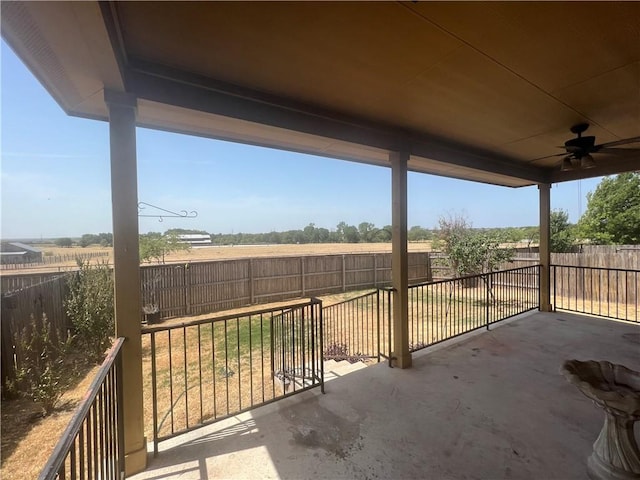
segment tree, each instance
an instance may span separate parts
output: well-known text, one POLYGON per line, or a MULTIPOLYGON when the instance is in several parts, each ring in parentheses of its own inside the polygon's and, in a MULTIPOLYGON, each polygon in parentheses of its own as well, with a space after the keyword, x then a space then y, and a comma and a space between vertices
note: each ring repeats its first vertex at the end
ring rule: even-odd
POLYGON ((16 380, 19 391, 30 397, 33 401, 42 404, 45 416, 49 415, 54 409, 68 385, 70 375, 64 358, 70 353, 71 337, 67 338, 59 331, 53 329, 44 312, 40 321, 31 314, 31 323, 14 339, 15 345, 19 346, 22 356, 16 375, 16 380))
POLYGON ((358 225, 358 230, 360 241, 364 243, 371 243, 377 234, 378 230, 373 223, 363 222, 358 225))
POLYGON ((355 226, 347 225, 344 229, 343 234, 344 232, 344 241, 348 243, 358 243, 360 240, 360 235, 358 230, 355 226))
POLYGON ((79 245, 84 248, 90 245, 99 243, 99 239, 97 235, 91 234, 83 234, 79 241, 79 245))
POLYGON ((345 229, 346 229, 348 225, 343 221, 342 221, 337 224, 336 229, 336 238, 339 243, 342 243, 346 241, 345 238, 345 229))
POLYGON ((532 227, 522 227, 522 237, 527 243, 527 248, 531 251, 532 244, 539 241, 539 227, 535 227, 531 226, 532 227))
POLYGON ((79 270, 69 281, 69 293, 64 302, 66 312, 73 326, 74 340, 91 362, 100 362, 105 351, 111 345, 111 337, 115 334, 114 317, 114 287, 111 268, 105 263, 93 266, 78 260, 79 270))
POLYGON ((188 234, 201 234, 208 235, 208 232, 203 230, 193 229, 173 228, 165 231, 165 234, 168 235, 173 234, 177 235, 188 234))
POLYGON ((439 245, 447 256, 449 265, 455 276, 462 276, 494 271, 503 263, 511 260, 514 252, 500 247, 500 239, 494 234, 481 231, 473 231, 470 222, 464 217, 460 215, 450 215, 439 219, 439 245))
POLYGON ((99 233, 97 237, 98 237, 98 243, 103 247, 108 247, 113 246, 113 234, 111 233, 99 233))
POLYGON ((67 237, 63 237, 55 240, 55 244, 60 247, 70 247, 74 244, 73 243, 72 239, 67 237))
POLYGON ((165 263, 165 256, 170 253, 176 251, 187 250, 190 248, 188 244, 181 242, 176 234, 163 235, 156 232, 139 235, 139 245, 140 261, 142 262, 154 259, 159 263, 165 263))
POLYGON ((575 242, 575 236, 573 227, 568 220, 568 213, 564 210, 553 210, 550 214, 550 251, 558 253, 569 252, 572 250, 575 242))
POLYGON ((597 244, 640 244, 640 172, 632 172, 618 175, 614 177, 605 177, 599 184, 594 192, 587 195, 587 209, 579 221, 578 225, 581 236, 597 244))
POLYGON ((429 240, 432 236, 430 231, 419 226, 412 226, 408 231, 408 241, 413 242, 429 240))
POLYGON ((305 227, 303 231, 304 237, 304 243, 317 243, 317 230, 314 224, 310 223, 309 225, 305 227))

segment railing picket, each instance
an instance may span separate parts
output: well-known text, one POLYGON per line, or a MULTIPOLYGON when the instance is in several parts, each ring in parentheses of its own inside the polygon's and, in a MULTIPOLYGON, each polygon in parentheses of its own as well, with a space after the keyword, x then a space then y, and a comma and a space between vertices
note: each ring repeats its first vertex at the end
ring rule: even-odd
POLYGON ((204 419, 203 402, 203 386, 202 381, 203 377, 202 372, 202 351, 201 328, 201 324, 197 325, 198 353, 198 377, 199 395, 200 417, 200 423, 202 423, 204 419))
POLYGON ((213 323, 211 326, 211 332, 212 364, 212 379, 213 401, 213 418, 217 418, 217 405, 216 382, 216 350, 214 330, 215 330, 215 326, 213 323))
POLYGON ((79 462, 79 466, 80 480, 85 480, 85 447, 86 445, 85 440, 84 429, 81 427, 78 433, 78 443, 79 441, 78 450, 79 456, 78 460, 79 462))
POLYGON ((183 351, 184 378, 184 388, 185 410, 185 419, 187 430, 189 427, 189 398, 188 393, 189 389, 188 384, 188 378, 187 355, 187 336, 186 327, 183 327, 182 331, 183 333, 183 339, 182 343, 183 351))
POLYGON ((240 358, 241 354, 240 331, 240 327, 239 318, 236 318, 236 345, 237 367, 238 389, 238 401, 239 409, 242 410, 242 382, 241 365, 240 358))
POLYGON ((123 463, 119 464, 124 455, 121 449, 108 450, 106 444, 109 440, 104 435, 105 428, 116 429, 113 423, 122 410, 120 404, 108 403, 105 398, 105 392, 111 391, 115 396, 118 372, 116 367, 121 358, 121 349, 124 342, 124 338, 117 338, 92 382, 86 395, 74 413, 72 419, 62 435, 39 477, 39 480, 101 478, 120 478, 120 473, 124 474, 123 463), (108 476, 104 468, 108 464, 112 465, 108 476))

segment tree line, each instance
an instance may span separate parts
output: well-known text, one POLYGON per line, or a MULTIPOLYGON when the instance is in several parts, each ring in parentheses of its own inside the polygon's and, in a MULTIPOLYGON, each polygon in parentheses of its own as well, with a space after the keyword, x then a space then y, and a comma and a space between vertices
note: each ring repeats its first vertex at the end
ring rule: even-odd
MULTIPOLYGON (((335 228, 330 230, 311 223, 302 229, 261 233, 209 233, 205 231, 179 228, 167 230, 166 235, 177 235, 198 233, 210 235, 213 245, 283 244, 341 243, 387 243, 391 241, 392 226, 388 225, 381 227, 369 222, 363 222, 358 225, 350 225, 345 222, 339 222, 335 228)), ((529 226, 527 227, 478 228, 470 228, 474 231, 491 234, 499 237, 506 242, 512 242, 527 241, 537 236, 538 226, 529 226)), ((439 230, 426 228, 419 226, 413 226, 408 231, 408 238, 409 242, 431 241, 437 238, 439 230)))
MULTIPOLYGON (((568 213, 561 209, 551 212, 551 249, 555 252, 571 251, 577 243, 606 244, 640 244, 640 173, 632 172, 604 178, 593 192, 587 194, 587 208, 577 224, 570 224, 568 213)), ((391 225, 379 227, 369 222, 362 222, 356 226, 342 221, 332 230, 310 223, 302 229, 261 233, 210 233, 203 230, 174 228, 162 233, 154 232, 142 235, 140 240, 146 244, 145 249, 157 252, 164 236, 174 249, 179 247, 177 237, 182 234, 209 234, 213 245, 284 244, 335 243, 382 243, 391 241, 391 225)), ((529 245, 539 242, 539 226, 491 228, 474 228, 467 224, 469 230, 492 238, 500 242, 525 242, 529 245)), ((438 238, 440 228, 431 229, 413 225, 408 231, 408 241, 413 242, 434 240, 438 238)), ((111 246, 113 241, 111 233, 83 234, 77 244, 81 246, 96 244, 111 246)), ((60 239, 67 247, 73 245, 71 238, 60 239)))

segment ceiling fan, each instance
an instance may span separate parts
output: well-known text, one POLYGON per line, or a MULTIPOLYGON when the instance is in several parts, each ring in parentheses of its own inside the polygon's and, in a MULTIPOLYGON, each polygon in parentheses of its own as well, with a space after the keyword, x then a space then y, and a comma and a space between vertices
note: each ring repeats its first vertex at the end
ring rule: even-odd
POLYGON ((547 158, 559 156, 564 156, 561 165, 561 171, 593 168, 597 165, 591 154, 605 153, 610 154, 621 154, 628 153, 632 151, 640 151, 640 148, 611 148, 617 146, 640 142, 640 137, 634 137, 595 145, 595 136, 581 136, 589 128, 589 123, 580 123, 571 127, 570 131, 578 136, 569 140, 564 143, 564 147, 558 147, 566 149, 564 153, 542 157, 547 158))

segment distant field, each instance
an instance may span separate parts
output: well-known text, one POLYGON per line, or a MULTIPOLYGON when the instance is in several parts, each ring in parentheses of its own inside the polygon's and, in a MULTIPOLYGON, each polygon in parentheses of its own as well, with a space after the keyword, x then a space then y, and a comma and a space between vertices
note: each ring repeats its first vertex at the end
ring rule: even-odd
MULTIPOLYGON (((275 256, 290 255, 295 256, 311 254, 373 253, 391 252, 391 243, 331 243, 329 244, 298 244, 213 246, 192 248, 188 251, 178 252, 167 255, 166 260, 171 261, 228 259, 261 256, 275 256)), ((53 246, 40 247, 45 254, 57 256, 83 254, 112 251, 111 247, 90 246, 85 248, 79 247, 73 247, 65 248, 53 246)), ((431 242, 409 243, 409 251, 418 251, 422 252, 431 250, 431 242)))
MULTIPOLYGON (((278 245, 245 245, 199 247, 166 255, 166 263, 183 262, 192 262, 268 256, 289 256, 335 254, 360 253, 378 253, 391 252, 391 243, 338 243, 334 244, 300 244, 278 245)), ((106 252, 111 254, 107 257, 97 257, 95 261, 104 261, 108 259, 109 263, 113 263, 112 248, 96 246, 64 248, 50 245, 35 245, 41 249, 46 257, 67 257, 62 261, 54 263, 49 263, 45 266, 35 266, 31 268, 3 270, 2 274, 12 274, 45 272, 57 269, 69 269, 76 266, 74 256, 106 252)), ((409 243, 408 248, 410 252, 426 252, 431 251, 431 242, 421 242, 409 243)))

